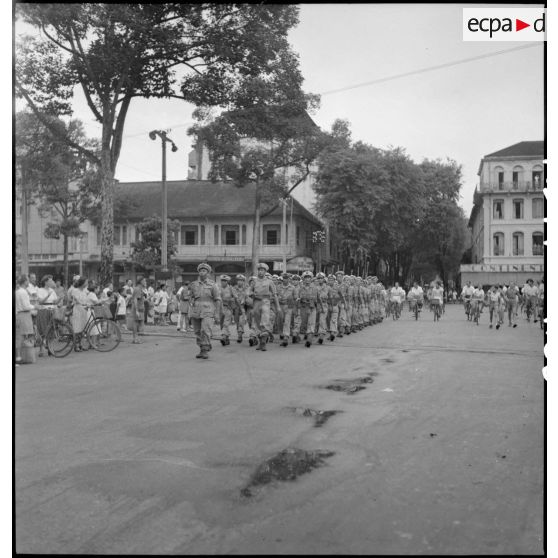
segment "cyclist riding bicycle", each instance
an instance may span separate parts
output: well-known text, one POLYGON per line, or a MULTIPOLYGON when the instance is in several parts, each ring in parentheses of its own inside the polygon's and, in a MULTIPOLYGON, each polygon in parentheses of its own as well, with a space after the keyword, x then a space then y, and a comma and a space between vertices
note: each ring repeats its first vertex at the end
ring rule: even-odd
POLYGON ((534 313, 537 300, 538 296, 538 288, 534 284, 533 279, 528 279, 522 290, 525 302, 525 306, 527 314, 527 321, 530 322, 530 316, 534 313))
POLYGON ((421 286, 415 281, 412 288, 408 291, 407 297, 411 305, 414 309, 414 304, 417 303, 419 304, 419 311, 422 307, 424 298, 424 292, 421 286))
POLYGON ((470 305, 475 288, 471 285, 471 281, 467 281, 465 286, 463 288, 461 294, 462 299, 464 306, 465 312, 467 315, 467 309, 468 305, 470 305))
POLYGON ((439 320, 440 315, 443 301, 444 291, 443 287, 440 281, 437 281, 435 285, 431 290, 430 297, 430 303, 433 308, 434 312, 434 320, 439 320))
POLYGON ((485 294, 484 291, 480 285, 475 285, 471 300, 471 311, 473 316, 475 316, 475 320, 478 326, 478 319, 484 305, 485 294))
POLYGON ((390 297, 391 303, 394 308, 396 312, 396 315, 400 315, 401 309, 402 300, 404 300, 405 296, 405 291, 400 287, 397 281, 394 286, 390 292, 390 297))

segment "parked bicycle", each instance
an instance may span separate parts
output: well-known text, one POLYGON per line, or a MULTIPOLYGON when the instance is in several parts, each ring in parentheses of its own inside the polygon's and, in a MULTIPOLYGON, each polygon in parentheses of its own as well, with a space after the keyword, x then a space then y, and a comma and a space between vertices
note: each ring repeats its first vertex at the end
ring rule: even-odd
POLYGON ((47 347, 50 353, 56 357, 65 357, 75 348, 86 349, 91 348, 97 351, 104 352, 108 352, 114 350, 119 344, 121 340, 121 332, 117 324, 111 320, 103 317, 96 317, 91 312, 82 332, 75 334, 71 325, 67 320, 68 314, 64 320, 54 319, 46 334, 47 347))

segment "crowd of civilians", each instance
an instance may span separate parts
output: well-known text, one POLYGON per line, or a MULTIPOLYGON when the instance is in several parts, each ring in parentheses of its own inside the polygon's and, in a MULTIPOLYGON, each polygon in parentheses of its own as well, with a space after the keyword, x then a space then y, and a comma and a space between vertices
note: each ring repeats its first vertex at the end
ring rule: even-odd
MULTIPOLYGON (((46 353, 44 338, 54 317, 62 319, 68 315, 75 338, 82 333, 91 315, 108 318, 117 322, 122 330, 131 330, 134 343, 141 343, 138 336, 143 334, 143 324, 151 322, 156 325, 166 325, 170 323, 170 316, 173 312, 180 311, 177 329, 186 331, 189 326, 187 314, 188 300, 182 300, 182 293, 187 291, 182 285, 175 293, 172 287, 163 283, 157 284, 153 281, 148 284, 146 278, 138 277, 135 287, 131 278, 115 289, 113 283, 103 286, 92 280, 75 275, 70 286, 65 288, 60 279, 54 280, 53 275, 44 275, 38 285, 35 273, 18 277, 15 295, 16 330, 15 335, 15 361, 17 366, 22 360, 21 351, 24 343, 29 343, 37 338, 41 339, 40 344, 39 357, 46 353)), ((81 351, 80 344, 74 343, 75 351, 81 351)))

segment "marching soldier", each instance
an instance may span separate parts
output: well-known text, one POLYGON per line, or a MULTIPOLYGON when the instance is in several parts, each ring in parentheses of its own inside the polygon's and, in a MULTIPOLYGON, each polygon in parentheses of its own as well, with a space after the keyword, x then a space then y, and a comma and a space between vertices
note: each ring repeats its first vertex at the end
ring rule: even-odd
POLYGON ((248 281, 248 286, 246 290, 245 301, 246 321, 248 328, 249 344, 250 346, 257 345, 258 341, 253 326, 253 314, 254 300, 250 293, 256 281, 257 277, 251 276, 248 281))
POLYGON ((341 299, 339 305, 338 331, 337 337, 342 338, 344 333, 347 331, 348 327, 346 307, 347 307, 347 289, 346 284, 344 280, 344 272, 340 270, 335 273, 338 285, 338 289, 341 299))
POLYGON ((312 344, 316 320, 317 288, 312 283, 312 279, 313 275, 311 271, 307 271, 302 274, 303 283, 298 292, 297 302, 300 309, 301 321, 301 330, 306 332, 307 340, 305 346, 309 348, 312 344))
POLYGON ((328 275, 328 282, 329 289, 328 298, 328 330, 330 334, 329 341, 334 341, 336 336, 341 337, 343 336, 339 332, 338 325, 340 313, 340 307, 343 301, 343 297, 340 290, 340 285, 335 280, 335 275, 328 275))
POLYGON ((325 281, 326 275, 322 272, 318 272, 316 275, 317 283, 316 287, 317 293, 317 303, 318 325, 318 343, 323 344, 327 330, 328 301, 329 297, 329 288, 325 281))
POLYGON ((293 310, 293 317, 292 336, 292 340, 293 344, 300 342, 300 337, 301 317, 299 305, 297 301, 298 299, 298 295, 301 285, 301 278, 298 274, 294 274, 291 279, 294 289, 295 306, 293 310))
POLYGON ((281 346, 285 347, 287 346, 291 331, 291 322, 296 303, 296 289, 294 285, 289 282, 290 277, 288 273, 284 272, 281 276, 282 282, 277 285, 277 292, 282 318, 279 322, 280 330, 281 346))
POLYGON ((249 292, 254 301, 252 323, 254 331, 259 339, 259 345, 257 350, 266 351, 266 344, 272 333, 272 326, 270 318, 271 301, 272 297, 275 305, 276 313, 280 312, 275 285, 272 280, 266 277, 266 273, 269 269, 266 263, 260 262, 257 267, 257 277, 249 292))
POLYGON ((239 273, 236 277, 236 285, 232 286, 234 292, 238 301, 233 314, 237 330, 237 343, 241 343, 243 339, 243 335, 245 331, 246 321, 246 308, 245 310, 246 297, 245 276, 239 273))
POLYGON ((239 301, 234 290, 230 285, 230 278, 227 274, 220 277, 221 285, 220 292, 221 290, 222 309, 220 318, 221 338, 221 344, 225 346, 230 344, 230 326, 233 322, 233 316, 235 311, 239 306, 239 301))
POLYGON ((200 263, 197 268, 199 276, 197 280, 190 283, 188 287, 190 298, 189 318, 192 319, 197 344, 200 348, 200 352, 195 358, 208 359, 208 353, 211 349, 211 342, 212 328, 216 316, 219 317, 221 313, 221 298, 219 289, 215 283, 209 279, 208 275, 211 271, 211 267, 206 263, 200 263))

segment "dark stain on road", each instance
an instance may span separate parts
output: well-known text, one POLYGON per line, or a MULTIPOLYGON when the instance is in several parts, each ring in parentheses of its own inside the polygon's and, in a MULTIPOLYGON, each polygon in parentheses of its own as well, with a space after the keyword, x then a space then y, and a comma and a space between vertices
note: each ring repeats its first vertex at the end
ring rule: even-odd
POLYGON ((353 379, 343 380, 334 380, 333 383, 326 385, 324 389, 329 389, 335 391, 340 391, 348 394, 352 394, 362 390, 366 389, 363 384, 373 383, 374 379, 370 375, 365 377, 353 379))
POLYGON ((314 417, 314 427, 321 427, 330 417, 342 412, 337 410, 317 410, 309 408, 297 407, 291 407, 290 409, 296 414, 307 417, 314 417))
POLYGON ((383 361, 382 362, 386 363, 387 364, 395 363, 395 360, 394 360, 390 358, 385 358, 381 360, 383 361))
POLYGON ((240 491, 242 496, 247 497, 253 496, 253 488, 268 484, 274 481, 292 481, 301 475, 308 473, 314 469, 325 464, 325 459, 335 455, 335 452, 327 450, 318 450, 308 451, 295 448, 287 448, 261 464, 252 476, 247 486, 240 491))

